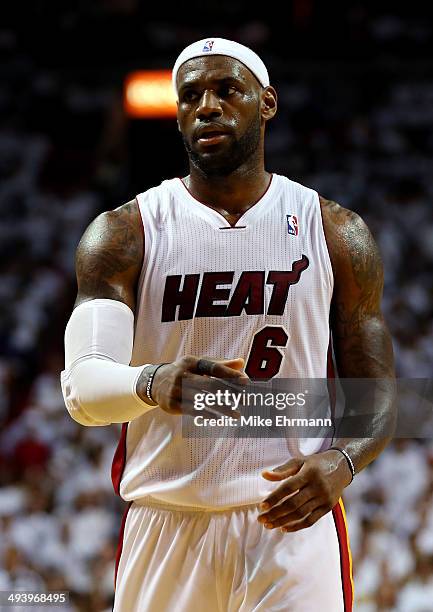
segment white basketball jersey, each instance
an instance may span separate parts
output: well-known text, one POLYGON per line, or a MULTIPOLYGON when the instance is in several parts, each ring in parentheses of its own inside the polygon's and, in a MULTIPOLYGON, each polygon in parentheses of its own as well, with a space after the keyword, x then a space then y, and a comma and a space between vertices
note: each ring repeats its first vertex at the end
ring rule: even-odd
MULTIPOLYGON (((233 229, 222 215, 194 198, 180 179, 169 180, 137 196, 144 228, 145 256, 138 288, 132 365, 173 361, 187 354, 217 358, 244 357, 246 373, 252 376, 263 367, 271 367, 270 375, 287 378, 326 378, 329 340, 329 315, 333 286, 333 275, 323 229, 319 198, 316 192, 282 176, 273 174, 268 190, 238 221, 233 229), (261 360, 260 351, 267 346, 277 346, 280 356, 270 364, 261 360)), ((120 466, 118 450, 115 476, 120 481, 120 495, 126 500, 151 498, 176 505, 215 508, 257 503, 275 488, 275 483, 264 480, 260 472, 286 462, 292 456, 286 438, 187 438, 182 436, 182 419, 156 408, 129 423, 124 429, 125 463, 120 466)), ((309 438, 303 448, 306 453, 318 452, 324 445, 324 440, 309 438)))

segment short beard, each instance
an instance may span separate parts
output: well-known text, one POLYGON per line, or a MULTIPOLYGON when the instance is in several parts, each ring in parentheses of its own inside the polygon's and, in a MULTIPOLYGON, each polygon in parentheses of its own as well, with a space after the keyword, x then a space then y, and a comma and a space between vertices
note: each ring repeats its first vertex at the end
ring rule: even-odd
POLYGON ((190 144, 183 135, 183 141, 191 164, 201 171, 205 176, 228 176, 246 162, 249 158, 258 153, 261 135, 261 128, 260 115, 258 115, 251 121, 244 134, 222 153, 209 154, 205 156, 192 149, 190 144))

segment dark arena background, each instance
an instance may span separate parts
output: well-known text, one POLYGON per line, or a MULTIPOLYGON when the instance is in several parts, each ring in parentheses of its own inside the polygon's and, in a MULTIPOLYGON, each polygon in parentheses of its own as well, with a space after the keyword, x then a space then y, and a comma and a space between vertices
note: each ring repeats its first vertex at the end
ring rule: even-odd
MULTIPOLYGON (((428 14, 411 2, 398 12, 394 3, 328 3, 309 0, 262 5, 259 13, 240 0, 178 3, 174 13, 168 4, 125 0, 104 0, 65 2, 19 0, 2 9, 0 29, 1 80, 0 99, 0 298, 0 589, 69 590, 71 611, 108 612, 112 606, 114 564, 122 506, 111 489, 110 464, 119 433, 119 427, 83 428, 70 419, 63 404, 58 376, 63 367, 63 332, 75 298, 74 252, 84 228, 99 212, 116 207, 164 179, 185 174, 186 158, 174 118, 136 118, 124 110, 125 80, 132 71, 170 69, 181 48, 206 35, 232 38, 253 48, 263 57, 279 95, 279 113, 268 129, 266 168, 285 175, 362 214, 377 240, 384 260, 386 277, 384 311, 393 336, 398 377, 431 377, 433 368, 433 129, 433 26, 428 14)), ((432 612, 433 608, 433 442, 427 439, 398 439, 346 489, 345 501, 348 513, 358 612, 432 612)))

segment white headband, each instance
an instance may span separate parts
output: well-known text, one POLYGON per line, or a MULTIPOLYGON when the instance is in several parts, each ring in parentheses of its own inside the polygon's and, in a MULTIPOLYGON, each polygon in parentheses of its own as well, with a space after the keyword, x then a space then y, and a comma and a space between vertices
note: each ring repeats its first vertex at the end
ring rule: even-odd
POLYGON ((175 92, 177 93, 176 80, 178 71, 181 65, 192 58, 209 55, 223 55, 231 57, 238 60, 246 66, 255 76, 264 88, 269 85, 269 79, 268 72, 265 65, 259 56, 249 48, 236 42, 221 38, 206 38, 193 43, 185 48, 178 57, 174 65, 172 73, 172 81, 175 92))

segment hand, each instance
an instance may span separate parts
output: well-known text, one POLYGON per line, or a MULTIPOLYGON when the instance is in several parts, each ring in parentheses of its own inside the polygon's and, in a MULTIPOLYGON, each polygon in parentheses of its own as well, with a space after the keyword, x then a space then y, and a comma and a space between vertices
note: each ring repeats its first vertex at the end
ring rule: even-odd
POLYGON ((258 521, 264 524, 268 529, 279 528, 285 532, 294 532, 311 526, 334 507, 341 496, 343 489, 351 482, 352 474, 345 458, 340 451, 329 450, 301 458, 294 458, 271 471, 265 471, 261 473, 265 479, 273 481, 283 481, 280 486, 260 504, 260 509, 265 511, 258 516, 258 521))
MULTIPOLYGON (((193 404, 194 394, 211 390, 211 381, 204 382, 204 378, 211 377, 215 379, 232 380, 234 384, 244 384, 250 380, 242 371, 245 360, 241 358, 224 360, 220 360, 190 356, 185 356, 175 362, 161 366, 156 372, 152 384, 152 397, 161 409, 170 414, 175 415, 187 414, 197 416, 198 413, 193 404)), ((230 406, 213 406, 211 411, 201 410, 200 415, 211 418, 222 415, 227 416, 239 417, 240 413, 232 410, 230 406)), ((146 376, 140 377, 137 384, 137 392, 146 402, 146 376)))

